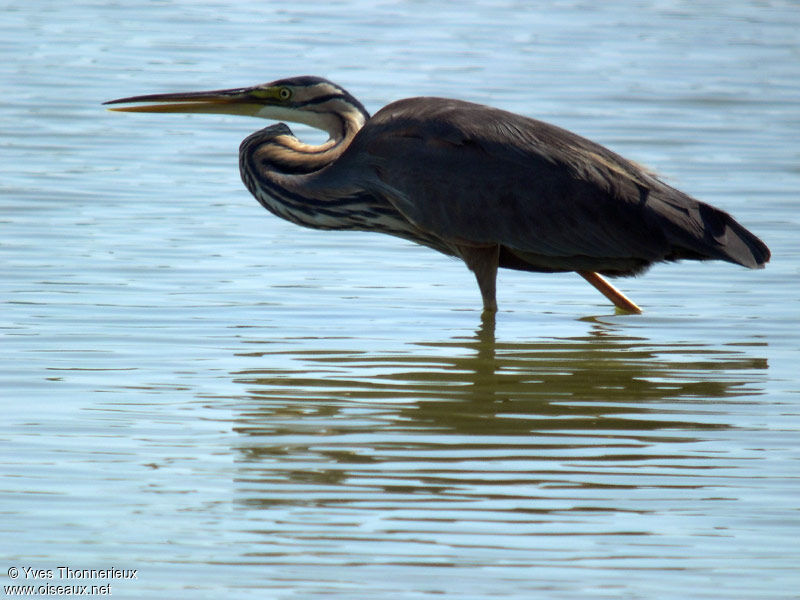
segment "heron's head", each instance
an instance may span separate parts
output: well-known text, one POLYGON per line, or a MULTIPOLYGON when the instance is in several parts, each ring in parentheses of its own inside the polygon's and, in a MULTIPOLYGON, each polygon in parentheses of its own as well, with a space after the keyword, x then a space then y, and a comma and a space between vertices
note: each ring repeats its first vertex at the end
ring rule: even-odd
POLYGON ((352 127, 356 130, 363 126, 369 116, 362 104, 341 87, 323 78, 310 76, 300 76, 251 87, 197 92, 185 92, 136 96, 107 101, 106 105, 147 103, 142 105, 109 108, 115 111, 161 113, 207 113, 241 115, 302 123, 328 132, 333 136, 341 135, 344 129, 352 127))

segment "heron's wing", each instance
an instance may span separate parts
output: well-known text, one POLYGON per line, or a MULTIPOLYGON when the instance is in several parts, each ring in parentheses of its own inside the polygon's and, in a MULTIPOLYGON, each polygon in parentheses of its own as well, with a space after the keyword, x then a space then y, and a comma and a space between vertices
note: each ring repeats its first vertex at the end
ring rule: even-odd
POLYGON ((631 163, 620 163, 612 153, 579 137, 543 123, 487 107, 446 100, 414 99, 391 105, 379 112, 370 122, 363 142, 387 199, 415 225, 457 244, 499 244, 523 253, 554 257, 586 256, 599 258, 632 257, 654 260, 665 252, 666 240, 656 231, 649 231, 643 214, 648 188, 644 178, 631 163))
POLYGON ((700 203, 661 182, 640 167, 597 144, 555 126, 496 109, 453 100, 418 98, 392 103, 376 114, 353 142, 355 151, 365 153, 376 177, 373 193, 382 195, 418 227, 455 244, 499 244, 522 259, 572 269, 602 270, 623 272, 634 271, 654 261, 682 257, 703 258, 703 250, 691 248, 696 238, 703 238, 705 225, 697 212, 700 203), (674 240, 681 236, 689 240, 683 249, 677 247, 674 240))

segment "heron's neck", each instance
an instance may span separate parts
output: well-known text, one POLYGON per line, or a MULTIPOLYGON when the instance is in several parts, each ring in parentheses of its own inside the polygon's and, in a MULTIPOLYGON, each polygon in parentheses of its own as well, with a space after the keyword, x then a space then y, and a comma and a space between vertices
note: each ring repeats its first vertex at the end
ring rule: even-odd
POLYGON ((342 112, 288 112, 282 117, 289 117, 293 120, 327 132, 330 138, 321 145, 307 144, 295 137, 289 127, 282 123, 268 127, 252 134, 241 143, 240 155, 243 160, 247 158, 256 161, 250 166, 258 172, 265 168, 269 174, 311 172, 320 169, 334 160, 347 148, 355 135, 365 124, 368 116, 354 110, 342 112))
POLYGON ((335 224, 325 207, 348 195, 349 190, 336 187, 321 187, 313 184, 314 176, 336 161, 343 153, 366 122, 367 116, 358 111, 318 114, 306 123, 329 132, 330 138, 325 142, 318 145, 304 143, 293 135, 290 129, 284 124, 274 125, 251 135, 242 142, 240 149, 240 170, 243 181, 248 189, 263 206, 278 216, 301 225, 317 228, 341 228, 341 220, 335 224))

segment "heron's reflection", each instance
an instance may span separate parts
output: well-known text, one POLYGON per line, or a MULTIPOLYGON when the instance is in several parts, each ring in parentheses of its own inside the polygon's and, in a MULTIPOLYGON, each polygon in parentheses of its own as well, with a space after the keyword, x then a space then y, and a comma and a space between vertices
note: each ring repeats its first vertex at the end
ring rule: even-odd
POLYGON ((246 388, 249 400, 240 412, 238 430, 245 435, 307 428, 316 415, 328 420, 326 427, 373 431, 378 427, 391 430, 446 431, 454 433, 508 435, 541 431, 596 429, 626 430, 631 435, 673 428, 696 430, 722 426, 705 419, 693 423, 694 403, 704 403, 754 392, 767 361, 758 355, 758 348, 741 345, 727 347, 680 344, 661 346, 616 332, 613 327, 596 321, 586 336, 530 342, 496 342, 493 316, 486 317, 473 335, 440 342, 417 342, 401 353, 349 350, 344 339, 340 347, 287 351, 248 352, 263 365, 232 373, 236 381, 246 388), (370 418, 353 420, 332 418, 345 412, 364 411, 370 418), (688 399, 693 402, 691 411, 681 408, 688 399))
POLYGON ((707 487, 717 458, 704 447, 705 440, 726 435, 731 417, 722 406, 727 398, 740 404, 762 384, 766 363, 755 346, 711 347, 684 344, 663 346, 621 334, 598 320, 583 337, 522 343, 496 342, 492 322, 484 321, 474 334, 441 342, 419 342, 398 353, 348 349, 346 340, 319 340, 319 349, 310 348, 308 339, 297 352, 266 350, 241 356, 258 365, 232 374, 247 392, 239 398, 235 427, 238 434, 240 505, 270 510, 278 506, 359 507, 361 502, 386 504, 391 511, 424 498, 449 514, 452 498, 468 503, 486 493, 495 498, 526 498, 526 506, 538 514, 568 510, 586 494, 595 494, 593 510, 641 512, 647 508, 630 505, 631 490, 660 488, 668 503, 676 494, 707 487), (567 493, 557 503, 536 501, 562 489, 580 490, 567 493))

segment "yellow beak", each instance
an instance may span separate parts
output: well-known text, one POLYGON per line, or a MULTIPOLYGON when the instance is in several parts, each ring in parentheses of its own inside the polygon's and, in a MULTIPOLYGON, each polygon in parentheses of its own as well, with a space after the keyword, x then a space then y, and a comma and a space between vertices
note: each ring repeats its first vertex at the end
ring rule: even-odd
POLYGON ((255 88, 238 88, 234 89, 196 92, 157 94, 136 96, 112 100, 104 103, 104 105, 143 103, 151 103, 146 105, 138 106, 113 107, 108 110, 124 112, 171 113, 206 113, 254 116, 266 105, 263 97, 259 98, 253 93, 255 88))

